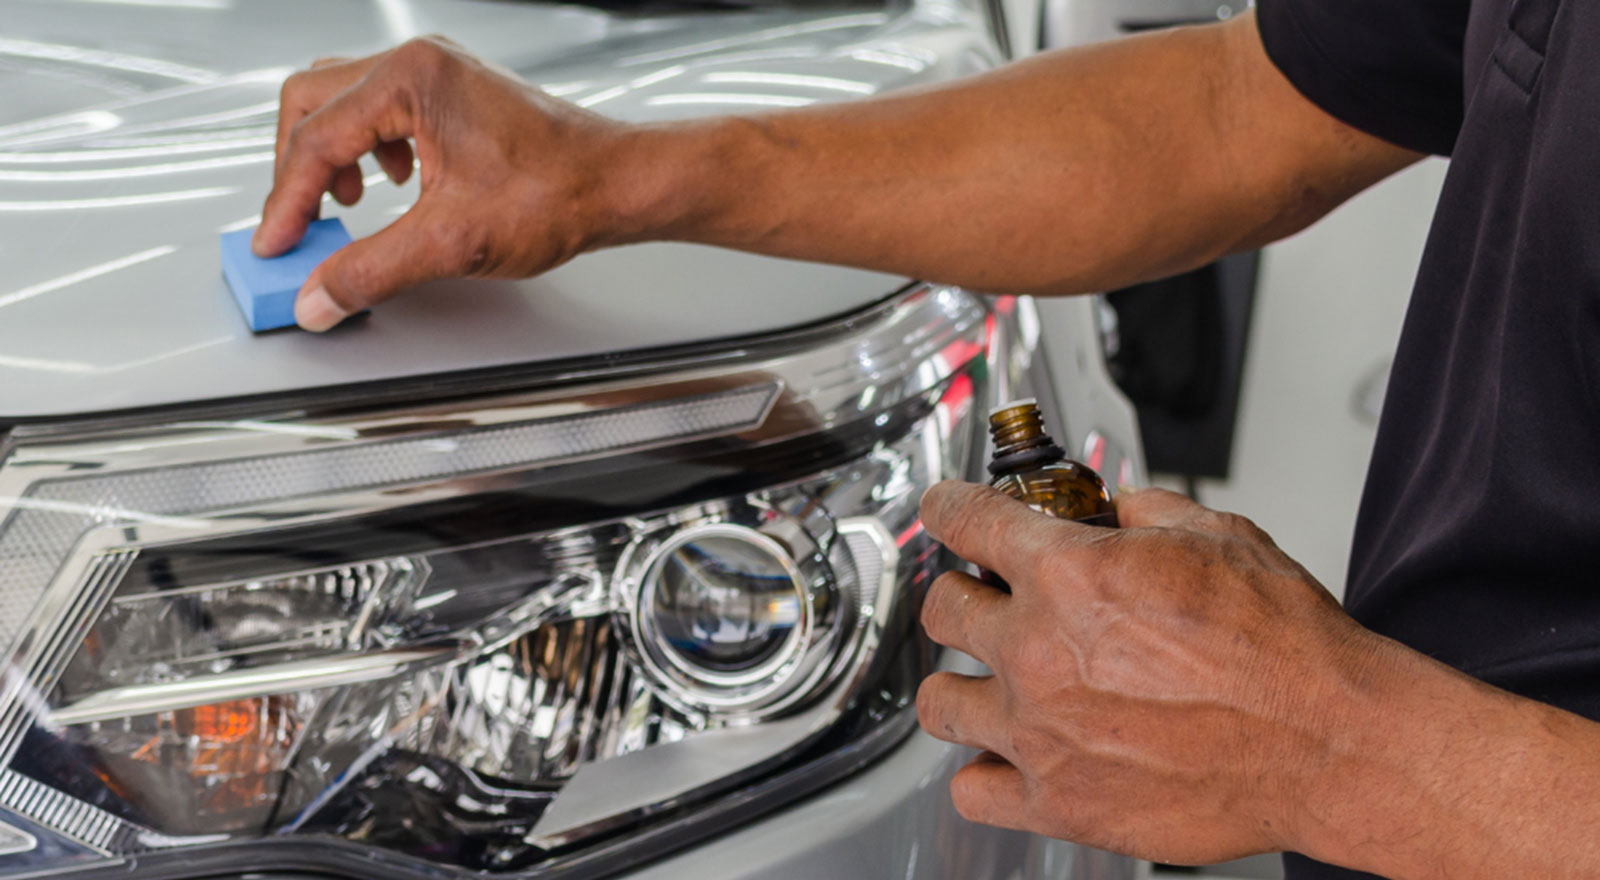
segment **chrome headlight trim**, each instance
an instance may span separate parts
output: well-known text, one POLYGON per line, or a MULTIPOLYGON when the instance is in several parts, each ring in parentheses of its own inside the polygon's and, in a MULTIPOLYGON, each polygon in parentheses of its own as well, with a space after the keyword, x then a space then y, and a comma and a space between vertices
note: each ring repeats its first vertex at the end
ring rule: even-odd
POLYGON ((814 596, 831 585, 826 573, 820 570, 815 552, 793 555, 773 538, 745 525, 724 522, 707 522, 676 531, 641 554, 638 542, 624 556, 615 582, 622 611, 628 618, 636 649, 649 670, 662 680, 671 682, 716 706, 759 702, 766 694, 787 684, 785 671, 792 668, 816 626, 814 596), (704 538, 725 538, 757 546, 784 571, 800 616, 797 624, 784 639, 776 654, 753 666, 731 673, 700 667, 663 644, 667 638, 658 629, 653 614, 647 613, 661 587, 662 570, 670 554, 704 538))

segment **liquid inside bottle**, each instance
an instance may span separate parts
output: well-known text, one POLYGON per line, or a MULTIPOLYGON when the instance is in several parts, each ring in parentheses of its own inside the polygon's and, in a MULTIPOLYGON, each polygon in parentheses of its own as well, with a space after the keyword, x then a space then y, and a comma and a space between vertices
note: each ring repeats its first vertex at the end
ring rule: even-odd
MULTIPOLYGON (((1068 459, 1065 452, 1045 431, 1042 414, 1035 400, 1028 399, 1006 404, 990 413, 990 430, 995 450, 988 468, 992 476, 991 486, 1049 516, 1105 527, 1116 527, 1118 523, 1110 491, 1101 477, 1086 465, 1068 459)), ((1009 591, 1008 585, 994 573, 986 570, 981 573, 986 582, 1009 591)))

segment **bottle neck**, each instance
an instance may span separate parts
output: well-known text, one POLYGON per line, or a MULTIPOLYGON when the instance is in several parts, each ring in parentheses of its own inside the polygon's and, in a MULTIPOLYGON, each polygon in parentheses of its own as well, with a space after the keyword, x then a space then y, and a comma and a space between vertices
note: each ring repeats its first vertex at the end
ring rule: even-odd
POLYGON ((995 453, 987 468, 993 476, 1000 476, 1063 461, 1067 455, 1044 430, 1043 417, 1038 407, 1030 401, 998 410, 990 417, 990 431, 995 447, 995 453))
POLYGON ((997 477, 1005 476, 1061 462, 1066 459, 1065 449, 1055 445, 1047 436, 1042 444, 1033 444, 1003 452, 998 449, 987 468, 991 475, 997 477))

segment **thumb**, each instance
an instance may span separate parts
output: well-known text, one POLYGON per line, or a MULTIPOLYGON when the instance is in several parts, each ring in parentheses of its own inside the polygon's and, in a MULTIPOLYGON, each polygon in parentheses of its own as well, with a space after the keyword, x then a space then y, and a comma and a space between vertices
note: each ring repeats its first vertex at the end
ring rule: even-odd
POLYGON ((372 236, 354 241, 330 256, 312 272, 297 297, 295 315, 297 323, 307 331, 324 332, 351 316, 386 300, 405 289, 424 282, 461 274, 467 256, 453 251, 448 245, 455 237, 441 234, 441 218, 421 201, 387 227, 372 236))

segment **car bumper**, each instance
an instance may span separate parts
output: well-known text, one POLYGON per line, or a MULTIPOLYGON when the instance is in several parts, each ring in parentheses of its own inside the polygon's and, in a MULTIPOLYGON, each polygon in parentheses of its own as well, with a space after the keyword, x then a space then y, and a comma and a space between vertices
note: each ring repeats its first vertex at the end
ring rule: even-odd
POLYGON ((1073 880, 1131 880, 1145 876, 1142 863, 1035 835, 992 828, 968 822, 955 812, 948 791, 948 779, 974 755, 970 750, 944 744, 918 731, 881 761, 840 784, 795 805, 629 874, 630 880, 799 880, 803 878, 903 878, 919 880, 960 880, 1069 878, 1073 880))

